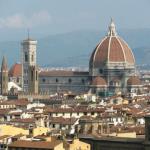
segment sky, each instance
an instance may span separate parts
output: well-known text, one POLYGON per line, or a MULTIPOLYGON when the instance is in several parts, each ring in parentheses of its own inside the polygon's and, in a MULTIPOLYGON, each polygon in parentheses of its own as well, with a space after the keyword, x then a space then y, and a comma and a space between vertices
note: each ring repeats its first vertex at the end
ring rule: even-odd
POLYGON ((118 28, 129 29, 150 28, 150 0, 0 0, 0 41, 17 40, 24 38, 27 34, 27 30, 29 29, 31 35, 38 38, 46 36, 52 34, 57 34, 75 31, 78 30, 106 30, 112 16, 118 28))

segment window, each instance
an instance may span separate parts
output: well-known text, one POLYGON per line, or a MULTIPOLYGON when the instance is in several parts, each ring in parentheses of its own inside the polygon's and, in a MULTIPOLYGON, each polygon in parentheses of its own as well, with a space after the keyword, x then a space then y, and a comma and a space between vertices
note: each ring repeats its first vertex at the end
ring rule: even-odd
POLYGON ((33 134, 33 129, 29 129, 29 133, 30 135, 33 134))
POLYGON ((99 72, 101 74, 103 74, 103 69, 100 69, 99 72))
POLYGON ((24 69, 24 75, 26 73, 26 69, 24 69))
POLYGON ((91 115, 94 115, 94 112, 91 112, 91 115))
POLYGON ((84 112, 84 115, 87 115, 87 112, 84 112))
POLYGON ((56 77, 56 83, 60 82, 59 81, 56 77))
POLYGON ((55 128, 55 124, 53 124, 52 127, 55 128))
POLYGON ((72 81, 72 79, 69 78, 68 81, 70 84, 72 81))
POLYGON ((25 54, 25 62, 28 62, 28 55, 26 51, 25 54))
POLYGON ((42 82, 45 83, 46 79, 44 78, 43 77, 42 82))
POLYGON ((81 81, 83 85, 85 82, 85 80, 83 79, 81 81))
POLYGON ((34 57, 33 53, 31 58, 32 62, 34 61, 34 57))
POLYGON ((38 72, 36 70, 36 82, 38 79, 38 72))
POLYGON ((31 72, 31 81, 33 81, 33 69, 31 72))
POLYGON ((17 82, 19 82, 19 77, 17 77, 17 82))

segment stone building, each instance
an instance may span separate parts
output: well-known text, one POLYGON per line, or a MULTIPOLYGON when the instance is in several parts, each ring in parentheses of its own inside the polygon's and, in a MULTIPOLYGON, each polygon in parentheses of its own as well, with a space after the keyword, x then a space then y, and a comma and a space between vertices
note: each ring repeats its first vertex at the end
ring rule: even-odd
POLYGON ((98 137, 84 136, 80 137, 81 140, 85 142, 90 144, 91 146, 91 150, 149 150, 150 148, 150 116, 146 116, 148 117, 145 117, 145 138, 129 138, 107 137, 98 137))
POLYGON ((85 72, 63 71, 59 70, 55 71, 49 71, 45 72, 41 71, 40 73, 40 77, 39 81, 40 85, 40 90, 42 91, 49 90, 55 92, 61 90, 68 90, 74 92, 78 92, 80 93, 90 91, 91 93, 95 93, 102 96, 113 95, 114 93, 121 92, 124 94, 131 91, 131 90, 137 92, 138 88, 142 87, 139 81, 135 86, 135 82, 131 81, 139 80, 135 72, 135 59, 133 53, 131 49, 125 41, 117 34, 114 22, 111 19, 111 21, 107 35, 100 41, 92 53, 89 63, 89 72, 85 72))
POLYGON ((37 41, 34 40, 29 38, 25 40, 21 43, 22 45, 22 76, 23 80, 21 81, 23 82, 22 85, 25 92, 36 94, 38 93, 38 68, 36 62, 36 47, 37 41))
POLYGON ((131 49, 125 41, 117 34, 115 25, 112 19, 109 27, 108 32, 104 38, 98 43, 96 47, 93 51, 90 58, 89 63, 89 71, 55 70, 43 70, 45 69, 38 70, 36 62, 36 47, 37 41, 33 40, 29 38, 22 42, 22 75, 23 81, 22 79, 22 84, 24 91, 34 93, 39 93, 37 92, 44 93, 52 94, 59 92, 67 92, 69 91, 73 93, 85 93, 90 92, 96 94, 100 96, 106 96, 113 95, 116 93, 120 92, 123 94, 125 94, 132 91, 132 93, 138 93, 141 88, 141 84, 140 80, 136 74, 135 65, 135 59, 133 53, 131 49))
POLYGON ((127 92, 127 81, 131 76, 135 76, 135 59, 131 49, 130 48, 126 42, 117 34, 114 22, 112 19, 109 28, 108 33, 95 48, 91 56, 89 64, 89 74, 92 78, 93 81, 95 77, 99 77, 106 82, 108 94, 112 93, 116 93, 120 91, 120 92, 125 93, 127 92))
POLYGON ((89 88, 89 73, 87 72, 72 71, 62 70, 53 70, 49 71, 41 71, 39 74, 39 83, 40 87, 39 87, 41 92, 55 93, 58 92, 65 92, 70 91, 76 93, 88 92, 89 88))

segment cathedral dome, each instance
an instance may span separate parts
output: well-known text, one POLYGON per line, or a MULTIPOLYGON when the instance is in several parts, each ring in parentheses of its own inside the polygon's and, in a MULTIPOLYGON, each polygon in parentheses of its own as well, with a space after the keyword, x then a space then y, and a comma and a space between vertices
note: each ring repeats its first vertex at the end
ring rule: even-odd
POLYGON ((137 85, 141 85, 141 82, 138 76, 132 76, 127 80, 127 84, 128 86, 132 86, 135 85, 133 86, 137 85))
POLYGON ((101 42, 97 45, 91 56, 90 61, 90 67, 94 68, 98 68, 105 65, 106 63, 109 67, 109 64, 114 65, 117 63, 121 64, 125 66, 134 66, 135 62, 134 56, 132 52, 132 51, 128 45, 122 38, 118 36, 115 29, 115 25, 113 21, 111 21, 111 23, 109 27, 109 31, 107 36, 103 38, 101 42))
POLYGON ((96 77, 92 80, 92 86, 107 86, 107 84, 105 80, 106 79, 101 78, 103 77, 98 76, 96 77))

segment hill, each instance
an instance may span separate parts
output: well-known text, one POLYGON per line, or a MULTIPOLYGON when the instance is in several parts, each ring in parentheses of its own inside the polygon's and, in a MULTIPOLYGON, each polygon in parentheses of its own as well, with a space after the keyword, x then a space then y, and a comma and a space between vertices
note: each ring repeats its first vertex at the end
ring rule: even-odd
MULTIPOLYGON (((99 41, 104 37, 106 32, 102 31, 92 30, 84 30, 82 31, 76 31, 68 33, 55 35, 50 35, 46 37, 39 39, 38 38, 37 56, 38 60, 38 64, 41 66, 59 67, 80 66, 88 66, 88 62, 91 54, 93 50, 99 41)), ((136 58, 137 64, 149 64, 150 52, 150 29, 142 29, 134 30, 136 29, 130 30, 122 30, 118 31, 120 36, 126 41, 133 50, 134 53, 136 58)), ((3 55, 7 55, 6 56, 8 60, 10 66, 11 65, 15 62, 19 62, 21 55, 21 48, 20 41, 7 41, 5 42, 0 42, 0 57, 2 58, 3 55)))

